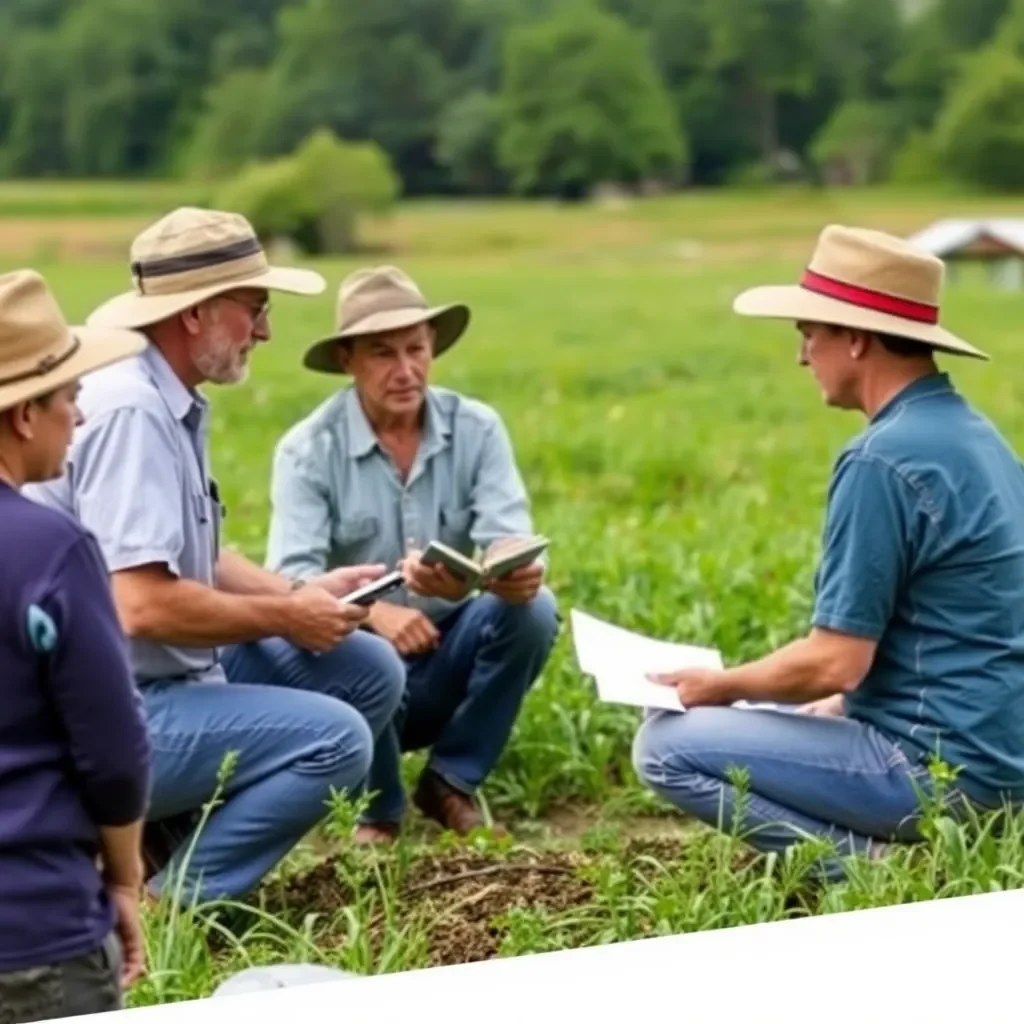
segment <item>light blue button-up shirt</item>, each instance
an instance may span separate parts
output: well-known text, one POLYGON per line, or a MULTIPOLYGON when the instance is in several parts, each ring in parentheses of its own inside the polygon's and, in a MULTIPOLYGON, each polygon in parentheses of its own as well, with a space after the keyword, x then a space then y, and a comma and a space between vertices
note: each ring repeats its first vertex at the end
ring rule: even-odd
MULTIPOLYGON (((173 575, 213 587, 220 542, 220 522, 223 512, 209 468, 207 442, 209 411, 206 399, 180 382, 158 349, 151 345, 141 355, 84 377, 79 404, 86 421, 75 433, 64 474, 59 480, 25 488, 25 495, 73 515, 97 537, 110 573, 154 563, 164 564, 173 575)), ((130 642, 133 668, 139 682, 184 677, 215 681, 224 680, 218 650, 176 646, 135 639, 130 642)))
MULTIPOLYGON (((384 562, 390 569, 412 548, 422 549, 434 538, 472 557, 500 538, 533 534, 529 499, 515 460, 509 434, 496 411, 482 403, 441 388, 427 388, 422 442, 407 480, 403 480, 389 454, 381 447, 352 386, 331 397, 287 432, 276 447, 273 462, 267 568, 294 578, 306 578, 342 565, 384 562)), ((421 610, 437 622, 457 606, 443 600, 418 598, 401 589, 387 599, 421 610)))

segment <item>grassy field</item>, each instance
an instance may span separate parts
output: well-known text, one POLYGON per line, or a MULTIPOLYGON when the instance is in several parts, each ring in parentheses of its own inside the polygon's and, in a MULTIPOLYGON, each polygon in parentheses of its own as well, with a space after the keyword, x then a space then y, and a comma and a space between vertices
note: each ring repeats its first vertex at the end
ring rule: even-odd
MULTIPOLYGON (((508 423, 533 500, 537 528, 553 538, 551 580, 564 612, 574 606, 658 636, 720 647, 729 662, 755 656, 805 630, 825 489, 835 453, 862 422, 824 408, 811 379, 796 364, 796 333, 786 325, 749 324, 730 313, 731 297, 748 284, 795 279, 823 223, 842 220, 907 233, 940 216, 979 212, 1015 215, 1024 203, 905 194, 683 196, 614 208, 416 204, 366 229, 369 241, 416 276, 432 301, 466 300, 475 312, 471 331, 436 367, 436 380, 494 404, 508 423)), ((203 916, 162 911, 149 918, 152 973, 132 997, 138 1003, 200 996, 226 972, 247 962, 314 958, 363 972, 384 971, 1018 886, 1024 866, 1024 844, 1015 828, 1000 839, 982 827, 958 830, 936 821, 933 840, 915 854, 857 870, 848 883, 823 891, 807 886, 808 850, 781 864, 748 857, 737 842, 689 827, 638 789, 628 758, 637 713, 595 703, 592 685, 576 671, 567 634, 528 701, 509 748, 484 793, 490 813, 513 828, 512 840, 453 843, 420 826, 394 854, 369 859, 345 847, 353 809, 339 804, 322 831, 267 883, 259 928, 239 937, 203 916)), ((274 339, 257 353, 247 386, 215 391, 214 461, 230 508, 227 539, 258 560, 263 557, 269 458, 276 439, 336 386, 299 368, 304 345, 330 328, 335 286, 357 260, 319 262, 332 292, 316 300, 274 299, 274 339)), ((139 225, 188 192, 141 193, 107 209, 100 189, 83 206, 0 189, 2 269, 31 263, 47 274, 72 318, 128 283, 124 246, 139 225)), ((1024 374, 1015 358, 1024 299, 970 278, 948 288, 945 322, 993 354, 993 364, 945 362, 959 386, 1024 451, 1024 374)))

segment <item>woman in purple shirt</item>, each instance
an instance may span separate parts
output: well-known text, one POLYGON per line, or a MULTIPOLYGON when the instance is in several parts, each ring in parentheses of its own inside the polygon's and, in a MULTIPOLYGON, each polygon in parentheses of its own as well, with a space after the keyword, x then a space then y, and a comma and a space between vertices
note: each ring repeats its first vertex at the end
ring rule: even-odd
POLYGON ((142 351, 144 339, 131 332, 68 327, 43 278, 29 270, 0 275, 0 1017, 5 1022, 35 1021, 120 1009, 123 990, 140 975, 144 961, 138 906, 142 881, 140 837, 148 790, 148 742, 103 561, 92 536, 70 517, 32 502, 19 493, 23 485, 59 476, 73 431, 80 418, 76 400, 79 376, 142 351))

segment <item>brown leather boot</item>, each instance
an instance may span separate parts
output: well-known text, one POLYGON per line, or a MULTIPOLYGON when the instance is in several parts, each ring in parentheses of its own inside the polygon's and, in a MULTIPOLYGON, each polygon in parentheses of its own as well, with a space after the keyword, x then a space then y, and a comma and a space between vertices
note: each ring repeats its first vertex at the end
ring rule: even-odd
POLYGON ((413 796, 414 803, 424 815, 440 824, 445 829, 463 835, 483 826, 484 822, 473 800, 449 785, 433 772, 423 771, 413 796))
POLYGON ((380 845, 391 845, 396 842, 401 828, 397 823, 385 822, 377 823, 368 823, 359 825, 354 836, 354 843, 359 846, 380 845))

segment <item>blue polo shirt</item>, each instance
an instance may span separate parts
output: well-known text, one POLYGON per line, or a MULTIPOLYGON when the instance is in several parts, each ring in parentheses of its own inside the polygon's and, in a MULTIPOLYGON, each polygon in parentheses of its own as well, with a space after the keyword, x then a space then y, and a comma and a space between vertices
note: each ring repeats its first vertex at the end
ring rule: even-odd
POLYGON ((984 802, 1024 798, 1024 467, 998 431, 954 390, 946 374, 935 373, 914 382, 886 404, 839 456, 829 490, 823 554, 816 581, 813 625, 875 640, 879 644, 871 669, 859 688, 846 698, 847 715, 874 725, 916 762, 935 756, 960 771, 959 783, 966 794, 984 802))

